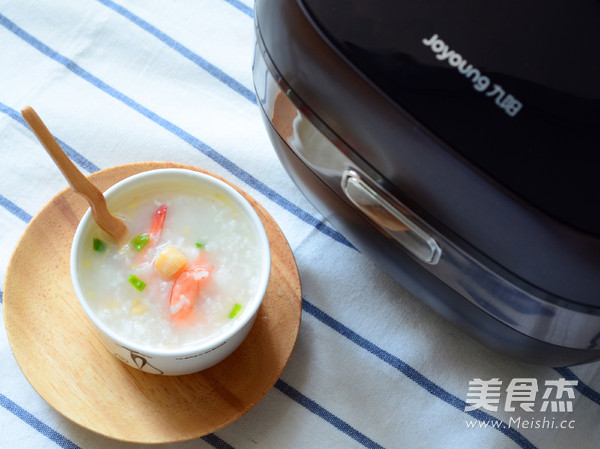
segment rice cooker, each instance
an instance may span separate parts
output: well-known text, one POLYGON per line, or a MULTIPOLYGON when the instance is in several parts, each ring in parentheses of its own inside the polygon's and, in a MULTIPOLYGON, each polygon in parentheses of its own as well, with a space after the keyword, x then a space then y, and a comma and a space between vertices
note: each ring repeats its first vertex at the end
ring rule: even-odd
POLYGON ((434 310, 487 346, 519 359, 550 366, 563 366, 600 360, 600 128, 600 1, 510 0, 481 2, 428 0, 257 0, 255 6, 256 48, 253 67, 255 89, 269 137, 278 156, 293 181, 322 214, 348 241, 434 310))

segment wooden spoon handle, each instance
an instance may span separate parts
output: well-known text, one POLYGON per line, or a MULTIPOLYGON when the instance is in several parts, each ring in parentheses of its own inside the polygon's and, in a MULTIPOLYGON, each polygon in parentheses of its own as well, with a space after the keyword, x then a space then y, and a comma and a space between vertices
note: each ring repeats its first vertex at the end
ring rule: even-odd
POLYGON ((67 180, 73 190, 81 195, 87 200, 90 205, 93 217, 100 226, 109 234, 119 241, 126 237, 127 229, 123 222, 112 215, 108 210, 105 199, 101 191, 88 180, 77 168, 64 152, 33 108, 28 106, 21 111, 23 117, 48 153, 52 158, 67 180))
POLYGON ((74 191, 84 196, 92 205, 97 201, 101 201, 102 194, 76 167, 70 159, 64 152, 33 108, 28 106, 21 111, 23 117, 48 153, 52 158, 67 180, 74 191))

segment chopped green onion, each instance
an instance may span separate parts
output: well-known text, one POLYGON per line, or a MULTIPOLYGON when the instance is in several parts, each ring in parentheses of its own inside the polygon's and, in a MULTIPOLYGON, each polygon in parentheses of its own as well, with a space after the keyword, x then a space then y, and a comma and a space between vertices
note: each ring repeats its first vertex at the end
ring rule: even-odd
POLYGON ((106 249, 106 245, 105 242, 100 239, 96 237, 94 237, 93 240, 93 250, 98 252, 102 252, 106 249))
POLYGON ((197 241, 196 244, 195 244, 197 248, 202 249, 204 248, 205 244, 203 242, 199 241, 197 241))
POLYGON ((139 291, 141 291, 145 288, 147 284, 141 280, 136 276, 136 275, 132 274, 128 277, 129 282, 139 291))
POLYGON ((144 233, 136 236, 131 242, 134 247, 138 252, 140 251, 149 243, 150 239, 150 235, 148 233, 144 233))
POLYGON ((232 319, 241 311, 242 307, 240 304, 235 304, 232 310, 229 315, 229 318, 232 319))

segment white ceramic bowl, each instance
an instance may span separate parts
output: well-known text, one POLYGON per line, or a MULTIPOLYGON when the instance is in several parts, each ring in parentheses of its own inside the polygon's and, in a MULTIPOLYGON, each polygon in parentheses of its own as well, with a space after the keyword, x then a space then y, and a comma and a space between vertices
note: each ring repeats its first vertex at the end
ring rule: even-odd
POLYGON ((239 208, 248 218, 259 243, 256 260, 260 262, 260 277, 256 291, 238 317, 223 331, 197 344, 187 344, 179 348, 156 348, 139 341, 134 341, 117 334, 102 322, 89 304, 81 284, 81 269, 83 261, 83 244, 89 244, 94 223, 90 209, 85 213, 76 231, 71 248, 71 275, 74 288, 78 300, 86 314, 94 325, 105 346, 119 359, 132 367, 148 372, 167 375, 178 375, 187 374, 203 370, 223 360, 239 346, 248 334, 256 318, 257 312, 265 294, 269 278, 271 266, 270 249, 266 232, 255 210, 245 198, 232 187, 213 176, 187 169, 158 169, 134 175, 116 184, 105 192, 108 206, 121 204, 140 194, 166 186, 184 190, 197 189, 201 191, 225 196, 239 208))

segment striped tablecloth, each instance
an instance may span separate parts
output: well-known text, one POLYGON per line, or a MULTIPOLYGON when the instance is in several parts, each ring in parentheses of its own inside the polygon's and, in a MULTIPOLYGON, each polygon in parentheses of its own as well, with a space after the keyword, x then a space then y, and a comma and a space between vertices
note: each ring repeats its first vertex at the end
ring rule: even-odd
MULTIPOLYGON (((252 0, 147 1, 143 0, 90 0, 68 1, 1 0, 0 7, 0 270, 3 279, 12 253, 31 219, 67 184, 18 113, 26 104, 34 107, 75 162, 86 173, 126 163, 145 161, 171 161, 194 165, 220 175, 251 193, 277 221, 295 254, 303 286, 303 311, 299 339, 286 369, 272 389, 257 406, 233 424, 196 440, 166 446, 170 448, 349 448, 372 447, 401 448, 600 448, 600 364, 557 369, 526 365, 491 352, 439 318, 350 245, 319 215, 291 182, 272 149, 260 117, 250 74, 254 45, 252 0), (492 387, 495 378, 501 395, 496 405, 467 403, 467 393, 474 394, 477 382, 492 387), (523 386, 535 381, 539 387, 531 412, 524 410, 523 386), (567 386, 573 397, 542 396, 553 380, 567 386), (573 411, 551 412, 551 404, 569 404, 573 411)), ((36 394, 16 364, 3 325, 0 332, 0 448, 142 448, 97 435, 67 420, 36 394)), ((0 282, 0 309, 5 285, 0 282)))

